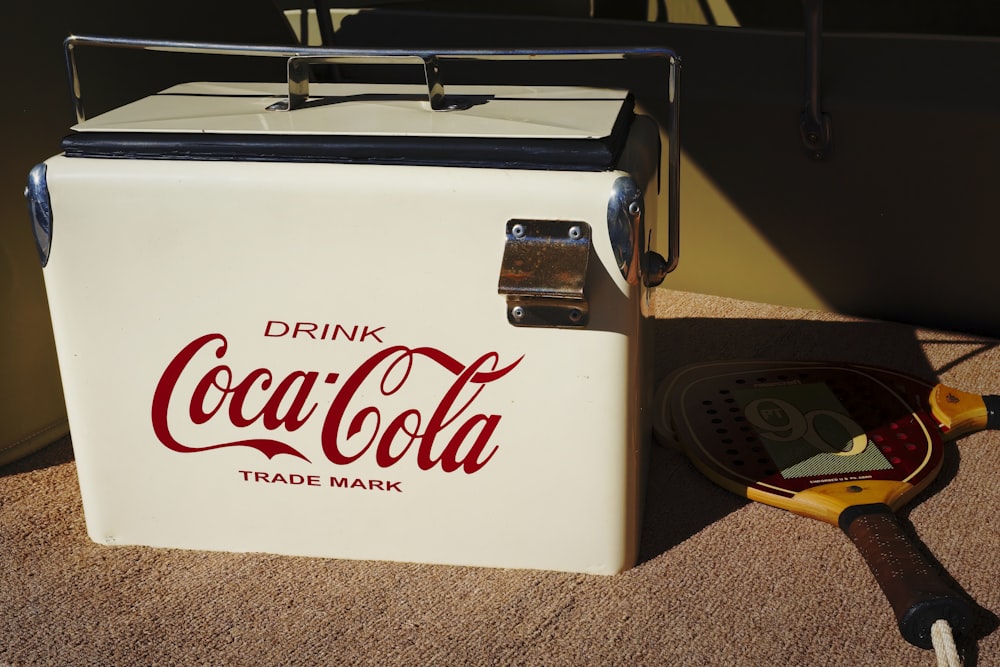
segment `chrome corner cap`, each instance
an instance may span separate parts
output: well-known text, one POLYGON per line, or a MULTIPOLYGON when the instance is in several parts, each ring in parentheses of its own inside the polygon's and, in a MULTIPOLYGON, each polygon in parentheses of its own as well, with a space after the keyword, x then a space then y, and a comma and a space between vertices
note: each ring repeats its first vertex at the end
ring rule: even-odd
POLYGON ((28 207, 37 250, 43 268, 47 265, 51 248, 53 215, 47 181, 47 167, 46 163, 41 163, 30 169, 27 185, 24 192, 28 207))
POLYGON ((640 188, 631 177, 624 176, 616 179, 609 197, 607 215, 608 230, 615 261, 622 275, 629 284, 638 284, 641 269, 639 259, 642 251, 644 202, 640 188))

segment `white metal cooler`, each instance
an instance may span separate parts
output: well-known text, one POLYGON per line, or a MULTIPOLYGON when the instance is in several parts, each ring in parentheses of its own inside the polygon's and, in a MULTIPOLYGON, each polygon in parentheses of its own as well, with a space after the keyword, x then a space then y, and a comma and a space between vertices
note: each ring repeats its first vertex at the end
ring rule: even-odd
POLYGON ((411 54, 162 43, 78 37, 66 41, 76 91, 74 49, 86 44, 282 56, 289 60, 289 84, 192 83, 178 86, 90 119, 81 118, 59 154, 32 170, 27 191, 45 276, 89 535, 98 543, 609 573, 631 567, 637 555, 651 395, 643 333, 643 300, 676 261, 676 59, 669 51, 500 52, 502 58, 663 57, 674 119, 664 132, 622 91, 568 87, 442 87, 439 66, 449 58, 491 58, 475 51, 415 55, 426 69, 428 86, 308 84, 308 69, 319 62, 411 59, 411 54), (648 248, 658 199, 672 237, 665 259, 648 248))

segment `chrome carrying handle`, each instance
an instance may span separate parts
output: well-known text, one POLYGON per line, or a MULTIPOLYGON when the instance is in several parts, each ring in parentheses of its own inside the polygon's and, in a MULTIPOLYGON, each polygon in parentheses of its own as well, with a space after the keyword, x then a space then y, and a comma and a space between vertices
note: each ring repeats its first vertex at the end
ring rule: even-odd
POLYGON ((430 105, 433 110, 444 111, 455 107, 448 104, 439 62, 448 59, 545 61, 651 59, 666 59, 669 67, 667 89, 668 99, 673 105, 677 92, 680 60, 672 50, 656 47, 601 47, 533 49, 473 49, 398 50, 381 48, 355 49, 317 47, 298 47, 158 40, 72 35, 64 40, 64 48, 76 115, 79 123, 86 119, 75 53, 78 46, 94 46, 165 52, 214 55, 276 57, 287 58, 288 96, 287 111, 300 108, 309 96, 310 70, 312 66, 324 64, 393 64, 420 62, 423 66, 430 105))
POLYGON ((472 49, 401 50, 380 48, 356 49, 317 47, 299 47, 137 39, 100 36, 71 35, 64 40, 64 49, 74 107, 78 123, 86 119, 75 51, 79 46, 93 46, 164 52, 231 56, 278 57, 287 58, 288 100, 270 108, 293 111, 304 106, 309 96, 311 67, 323 64, 393 64, 419 62, 423 65, 429 104, 433 111, 446 111, 462 107, 447 97, 440 67, 441 61, 451 59, 471 60, 570 61, 645 59, 663 59, 668 65, 666 92, 669 103, 668 194, 668 220, 669 248, 665 263, 652 272, 663 276, 675 268, 679 258, 679 192, 680 146, 678 138, 680 58, 672 50, 659 47, 603 47, 524 49, 472 49))

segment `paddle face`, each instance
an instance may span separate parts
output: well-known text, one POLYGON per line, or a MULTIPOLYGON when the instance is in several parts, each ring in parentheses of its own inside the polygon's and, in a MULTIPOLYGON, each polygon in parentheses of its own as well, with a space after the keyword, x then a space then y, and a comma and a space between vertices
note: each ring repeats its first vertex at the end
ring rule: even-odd
POLYGON ((666 382, 659 420, 669 425, 658 428, 658 433, 668 431, 683 444, 689 457, 710 478, 736 493, 834 524, 843 508, 880 501, 896 508, 928 484, 940 468, 943 448, 940 434, 919 405, 932 389, 928 383, 890 371, 817 363, 728 362, 683 368, 666 382))

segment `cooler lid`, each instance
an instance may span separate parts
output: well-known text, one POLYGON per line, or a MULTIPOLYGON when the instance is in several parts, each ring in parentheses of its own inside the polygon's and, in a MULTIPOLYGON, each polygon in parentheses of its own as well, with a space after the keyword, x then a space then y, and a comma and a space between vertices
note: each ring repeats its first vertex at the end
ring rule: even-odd
POLYGON ((312 84, 307 101, 293 111, 279 110, 289 88, 281 84, 200 82, 180 85, 78 123, 62 145, 68 156, 156 159, 189 159, 389 163, 601 170, 613 168, 624 142, 633 115, 633 101, 627 91, 579 87, 449 86, 449 99, 460 103, 456 110, 431 110, 425 86, 386 84, 312 84))
POLYGON ((449 99, 458 99, 468 107, 450 111, 431 111, 425 86, 378 84, 312 84, 307 106, 290 112, 269 110, 288 95, 284 84, 199 82, 179 85, 74 125, 74 131, 159 132, 266 133, 323 135, 528 137, 543 138, 598 138, 610 135, 628 95, 624 90, 571 87, 485 86, 450 86, 449 99))

